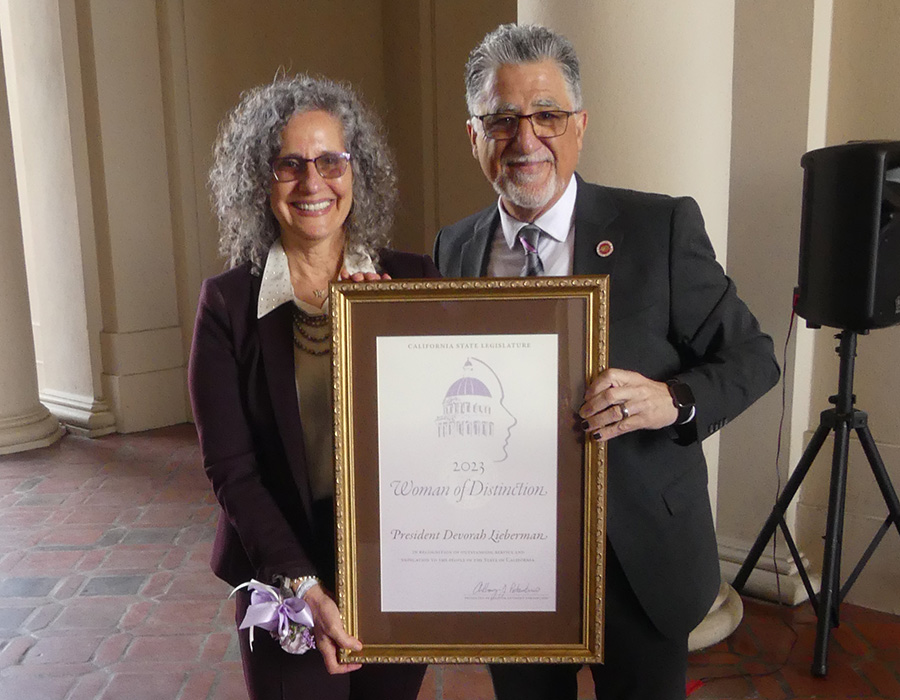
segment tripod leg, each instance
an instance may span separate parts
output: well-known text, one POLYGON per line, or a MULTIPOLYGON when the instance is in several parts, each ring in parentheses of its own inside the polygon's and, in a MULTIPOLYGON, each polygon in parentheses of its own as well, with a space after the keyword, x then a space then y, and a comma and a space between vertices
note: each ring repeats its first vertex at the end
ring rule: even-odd
POLYGON ((840 557, 844 501, 845 497, 847 474, 847 461, 849 449, 849 427, 845 421, 839 421, 835 427, 835 436, 825 540, 822 585, 818 601, 817 632, 815 643, 812 670, 813 675, 821 677, 827 675, 827 657, 831 628, 836 624, 839 591, 840 557))
POLYGON ((874 475, 889 511, 892 521, 900 534, 900 501, 894 489, 879 452, 867 424, 857 429, 857 433, 874 475))
MULTIPOLYGON (((823 420, 818 427, 806 448, 797 465, 753 545, 732 584, 733 588, 740 594, 769 540, 776 530, 792 500, 824 442, 830 430, 830 426, 823 420)), ((803 567, 801 560, 796 562, 799 568, 803 567)))

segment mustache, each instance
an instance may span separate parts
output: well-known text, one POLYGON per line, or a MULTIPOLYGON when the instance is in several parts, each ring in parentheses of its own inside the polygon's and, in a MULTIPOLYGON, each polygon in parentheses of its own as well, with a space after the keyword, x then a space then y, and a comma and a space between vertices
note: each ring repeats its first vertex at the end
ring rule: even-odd
POLYGON ((533 155, 521 156, 512 156, 502 159, 502 165, 513 165, 532 164, 546 162, 552 163, 554 160, 550 154, 531 154, 533 155))

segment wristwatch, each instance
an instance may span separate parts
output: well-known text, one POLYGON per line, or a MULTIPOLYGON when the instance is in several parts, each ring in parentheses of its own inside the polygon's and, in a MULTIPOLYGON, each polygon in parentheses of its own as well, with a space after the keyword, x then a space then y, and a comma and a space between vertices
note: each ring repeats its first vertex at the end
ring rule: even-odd
POLYGON ((695 399, 692 391, 689 385, 677 379, 668 379, 666 383, 674 405, 678 411, 678 415, 674 425, 680 425, 688 422, 693 418, 695 410, 695 399))

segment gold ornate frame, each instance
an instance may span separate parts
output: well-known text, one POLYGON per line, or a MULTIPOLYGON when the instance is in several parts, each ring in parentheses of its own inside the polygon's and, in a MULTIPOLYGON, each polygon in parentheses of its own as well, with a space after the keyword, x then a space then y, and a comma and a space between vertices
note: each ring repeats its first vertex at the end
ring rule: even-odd
POLYGON ((330 295, 333 330, 333 362, 337 583, 339 605, 347 631, 365 644, 361 652, 341 651, 344 662, 494 663, 499 662, 600 662, 603 654, 604 578, 606 481, 606 446, 584 438, 576 415, 586 384, 608 364, 608 276, 498 279, 388 281, 371 283, 333 282, 330 295), (559 418, 558 531, 571 533, 557 543, 557 613, 383 613, 374 591, 380 584, 380 570, 371 533, 378 531, 378 465, 374 342, 377 336, 410 335, 535 333, 556 332, 561 353, 559 418), (563 569, 576 575, 561 576, 563 569))

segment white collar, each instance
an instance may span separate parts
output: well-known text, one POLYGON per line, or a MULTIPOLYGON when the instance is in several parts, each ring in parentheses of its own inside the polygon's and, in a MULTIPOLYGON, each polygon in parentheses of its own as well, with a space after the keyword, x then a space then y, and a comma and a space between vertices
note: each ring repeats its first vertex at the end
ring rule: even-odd
MULTIPOLYGON (((554 205, 548 210, 539 216, 533 223, 539 227, 558 242, 564 242, 567 238, 571 229, 574 212, 577 188, 577 180, 573 174, 563 193, 554 205)), ((502 233, 511 251, 516 244, 519 230, 528 224, 516 219, 506 212, 499 198, 498 205, 502 233)))
MULTIPOLYGON (((257 318, 261 318, 283 304, 289 302, 299 302, 294 295, 290 280, 290 274, 287 256, 279 238, 273 243, 268 252, 262 276, 257 308, 257 318)), ((368 254, 353 252, 345 249, 343 269, 352 274, 359 272, 376 272, 374 265, 368 254)), ((327 309, 328 301, 322 309, 314 310, 317 314, 327 309)))

